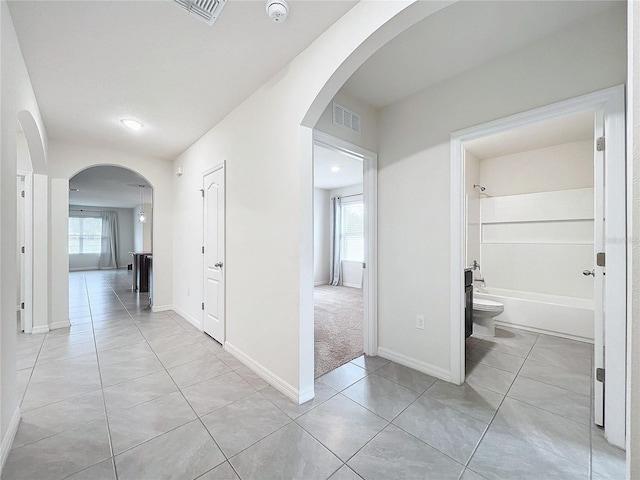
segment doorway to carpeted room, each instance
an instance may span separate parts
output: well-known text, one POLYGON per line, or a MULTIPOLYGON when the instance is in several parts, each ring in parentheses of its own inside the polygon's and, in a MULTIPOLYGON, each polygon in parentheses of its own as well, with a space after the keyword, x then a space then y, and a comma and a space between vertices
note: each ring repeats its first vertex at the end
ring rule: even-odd
POLYGON ((315 367, 315 378, 325 374, 363 354, 363 292, 361 288, 341 286, 321 285, 314 288, 314 307, 315 321, 314 325, 315 341, 314 345, 315 367))

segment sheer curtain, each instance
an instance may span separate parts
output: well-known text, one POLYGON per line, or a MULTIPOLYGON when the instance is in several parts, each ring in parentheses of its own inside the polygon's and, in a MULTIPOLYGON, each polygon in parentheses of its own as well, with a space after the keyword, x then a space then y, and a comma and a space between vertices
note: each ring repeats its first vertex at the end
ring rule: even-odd
POLYGON ((332 200, 332 208, 331 247, 331 267, 330 276, 331 280, 330 284, 335 286, 340 285, 341 279, 341 258, 342 254, 341 249, 341 228, 342 224, 341 215, 341 199, 335 196, 332 200))
POLYGON ((117 217, 117 213, 114 211, 102 211, 102 229, 101 250, 99 264, 99 268, 103 269, 112 268, 118 268, 118 240, 117 217))

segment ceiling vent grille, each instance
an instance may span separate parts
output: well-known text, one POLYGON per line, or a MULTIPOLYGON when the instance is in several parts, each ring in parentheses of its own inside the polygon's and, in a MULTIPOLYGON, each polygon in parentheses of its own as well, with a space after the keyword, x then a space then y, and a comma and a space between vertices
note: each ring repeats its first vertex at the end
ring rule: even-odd
POLYGON ((334 102, 333 103, 333 124, 342 126, 351 130, 357 133, 361 133, 361 128, 360 115, 359 115, 340 105, 334 102))
POLYGON ((208 24, 213 25, 222 10, 226 4, 226 0, 172 0, 179 6, 208 24))

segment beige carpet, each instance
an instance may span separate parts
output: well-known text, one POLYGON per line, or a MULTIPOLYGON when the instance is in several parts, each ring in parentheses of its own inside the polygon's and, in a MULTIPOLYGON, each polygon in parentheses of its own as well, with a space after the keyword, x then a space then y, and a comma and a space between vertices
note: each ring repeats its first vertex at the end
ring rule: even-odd
POLYGON ((316 287, 314 296, 315 332, 315 374, 316 378, 354 359, 363 354, 363 298, 362 289, 347 287, 325 285, 316 287))

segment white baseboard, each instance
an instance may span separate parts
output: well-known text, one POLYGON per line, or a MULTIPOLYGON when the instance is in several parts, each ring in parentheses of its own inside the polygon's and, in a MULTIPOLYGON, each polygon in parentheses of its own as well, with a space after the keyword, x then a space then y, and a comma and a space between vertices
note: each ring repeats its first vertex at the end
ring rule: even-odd
POLYGON ((318 286, 327 285, 330 283, 326 281, 318 281, 320 282, 316 282, 315 281, 314 286, 318 286))
POLYGON ((342 286, 346 287, 362 289, 362 285, 360 284, 343 283, 342 286))
MULTIPOLYGON (((59 329, 62 328, 68 328, 72 325, 68 319, 67 321, 55 322, 49 325, 49 330, 59 329)), ((34 333, 36 332, 31 332, 34 333)))
POLYGON ((151 309, 153 313, 154 312, 160 312, 174 310, 174 306, 172 305, 163 305, 157 306, 153 305, 151 309))
POLYGON ((12 417, 8 426, 7 431, 4 437, 0 446, 0 474, 1 474, 8 456, 11 450, 15 437, 17 433, 21 418, 20 406, 18 406, 15 411, 12 417))
POLYGON ((47 325, 43 326, 34 326, 32 329, 31 333, 33 334, 37 334, 46 333, 50 331, 50 327, 47 325))
POLYGON ((378 353, 379 356, 426 374, 451 383, 452 381, 451 372, 436 366, 412 358, 383 347, 378 346, 378 353))
POLYGON ((227 341, 225 344, 225 350, 226 350, 258 375, 290 399, 297 404, 301 404, 313 398, 314 396, 313 387, 301 392, 297 389, 262 365, 253 360, 253 359, 238 349, 227 341))
POLYGON ((543 329, 532 327, 515 324, 508 322, 503 322, 498 320, 494 320, 495 325, 520 330, 536 333, 559 337, 590 344, 594 344, 594 340, 592 339, 582 337, 543 329))
POLYGON ((197 319, 194 317, 186 313, 185 311, 174 305, 172 309, 174 311, 182 317, 199 330, 203 332, 203 328, 202 321, 197 319))

